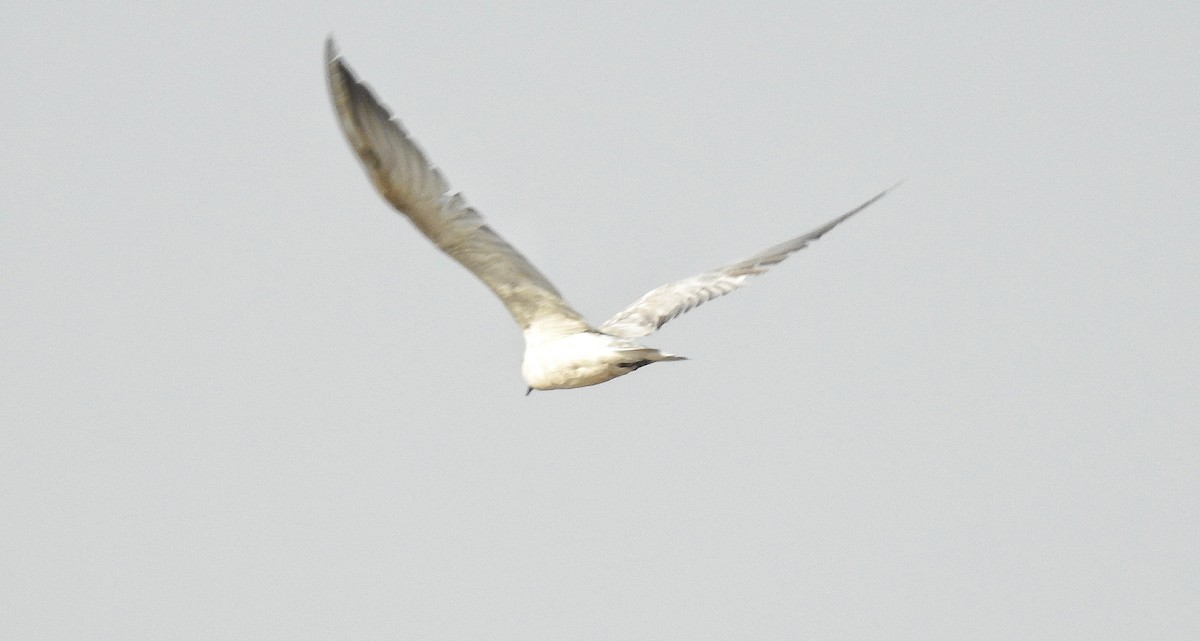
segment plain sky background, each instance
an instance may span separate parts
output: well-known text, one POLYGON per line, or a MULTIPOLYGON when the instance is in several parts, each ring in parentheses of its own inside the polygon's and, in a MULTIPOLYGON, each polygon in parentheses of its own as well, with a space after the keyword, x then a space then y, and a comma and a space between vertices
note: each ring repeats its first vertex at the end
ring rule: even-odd
POLYGON ((9 3, 0 28, 3 139, 0 172, 0 639, 1200 639, 1200 9, 1196 3, 1017 3, 983 10, 954 3, 488 3, 391 1, 310 5, 289 2, 9 3), (904 187, 744 289, 675 320, 646 342, 693 360, 657 365, 599 387, 522 396, 520 333, 492 294, 389 209, 371 188, 336 127, 323 79, 322 43, 328 33, 466 197, 597 324, 657 284, 733 260, 813 228, 902 178, 904 187))

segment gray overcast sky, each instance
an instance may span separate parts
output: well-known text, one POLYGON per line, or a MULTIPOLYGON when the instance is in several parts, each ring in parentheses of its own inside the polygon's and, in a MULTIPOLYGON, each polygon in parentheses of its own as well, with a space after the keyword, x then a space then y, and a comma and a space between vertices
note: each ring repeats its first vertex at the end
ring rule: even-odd
POLYGON ((1200 295, 1200 10, 1195 3, 1023 3, 986 10, 933 2, 891 7, 837 3, 483 3, 397 1, 312 7, 289 2, 21 3, 5 8, 0 45, 5 135, 0 170, 0 639, 1200 639, 1200 295), (597 323, 654 286, 759 250, 822 223, 902 178, 905 186, 742 291, 683 316, 646 342, 693 360, 657 365, 599 387, 522 396, 520 333, 492 294, 379 200, 338 132, 324 87, 321 44, 328 32, 466 197, 597 323))

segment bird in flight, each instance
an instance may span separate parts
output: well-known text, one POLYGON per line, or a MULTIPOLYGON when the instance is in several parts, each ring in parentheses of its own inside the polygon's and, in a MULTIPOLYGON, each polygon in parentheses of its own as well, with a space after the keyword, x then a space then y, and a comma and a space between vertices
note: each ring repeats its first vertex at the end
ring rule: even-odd
POLYGON ((452 192, 445 178, 366 84, 349 68, 330 37, 326 44, 326 70, 329 89, 339 125, 378 192, 439 248, 467 268, 497 295, 524 333, 525 345, 521 374, 528 386, 527 395, 533 390, 569 389, 599 384, 627 374, 652 363, 687 359, 640 344, 635 340, 650 335, 668 321, 708 301, 740 288, 750 276, 761 274, 884 196, 892 187, 810 232, 768 248, 748 258, 655 288, 597 327, 590 326, 541 272, 491 228, 459 192, 452 192))

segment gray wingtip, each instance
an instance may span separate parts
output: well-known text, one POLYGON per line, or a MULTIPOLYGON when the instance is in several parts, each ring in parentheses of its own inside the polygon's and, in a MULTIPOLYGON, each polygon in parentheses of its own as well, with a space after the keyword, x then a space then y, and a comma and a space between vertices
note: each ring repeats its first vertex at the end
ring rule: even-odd
POLYGON ((326 37, 325 48, 325 54, 326 62, 334 62, 340 55, 333 34, 331 33, 326 37))
POLYGON ((908 180, 904 178, 887 188, 883 190, 873 197, 844 216, 843 219, 866 208, 878 201, 902 185, 908 180))

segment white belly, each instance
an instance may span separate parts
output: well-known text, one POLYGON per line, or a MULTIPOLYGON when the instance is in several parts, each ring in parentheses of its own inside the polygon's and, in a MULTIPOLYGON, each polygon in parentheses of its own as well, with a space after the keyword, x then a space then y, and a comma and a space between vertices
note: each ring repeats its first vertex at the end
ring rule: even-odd
POLYGON ((626 374, 648 363, 666 360, 681 360, 681 357, 664 354, 655 349, 642 346, 627 340, 593 332, 584 332, 560 336, 547 336, 531 329, 525 332, 526 348, 522 365, 522 376, 530 387, 541 390, 575 388, 598 384, 626 374))

